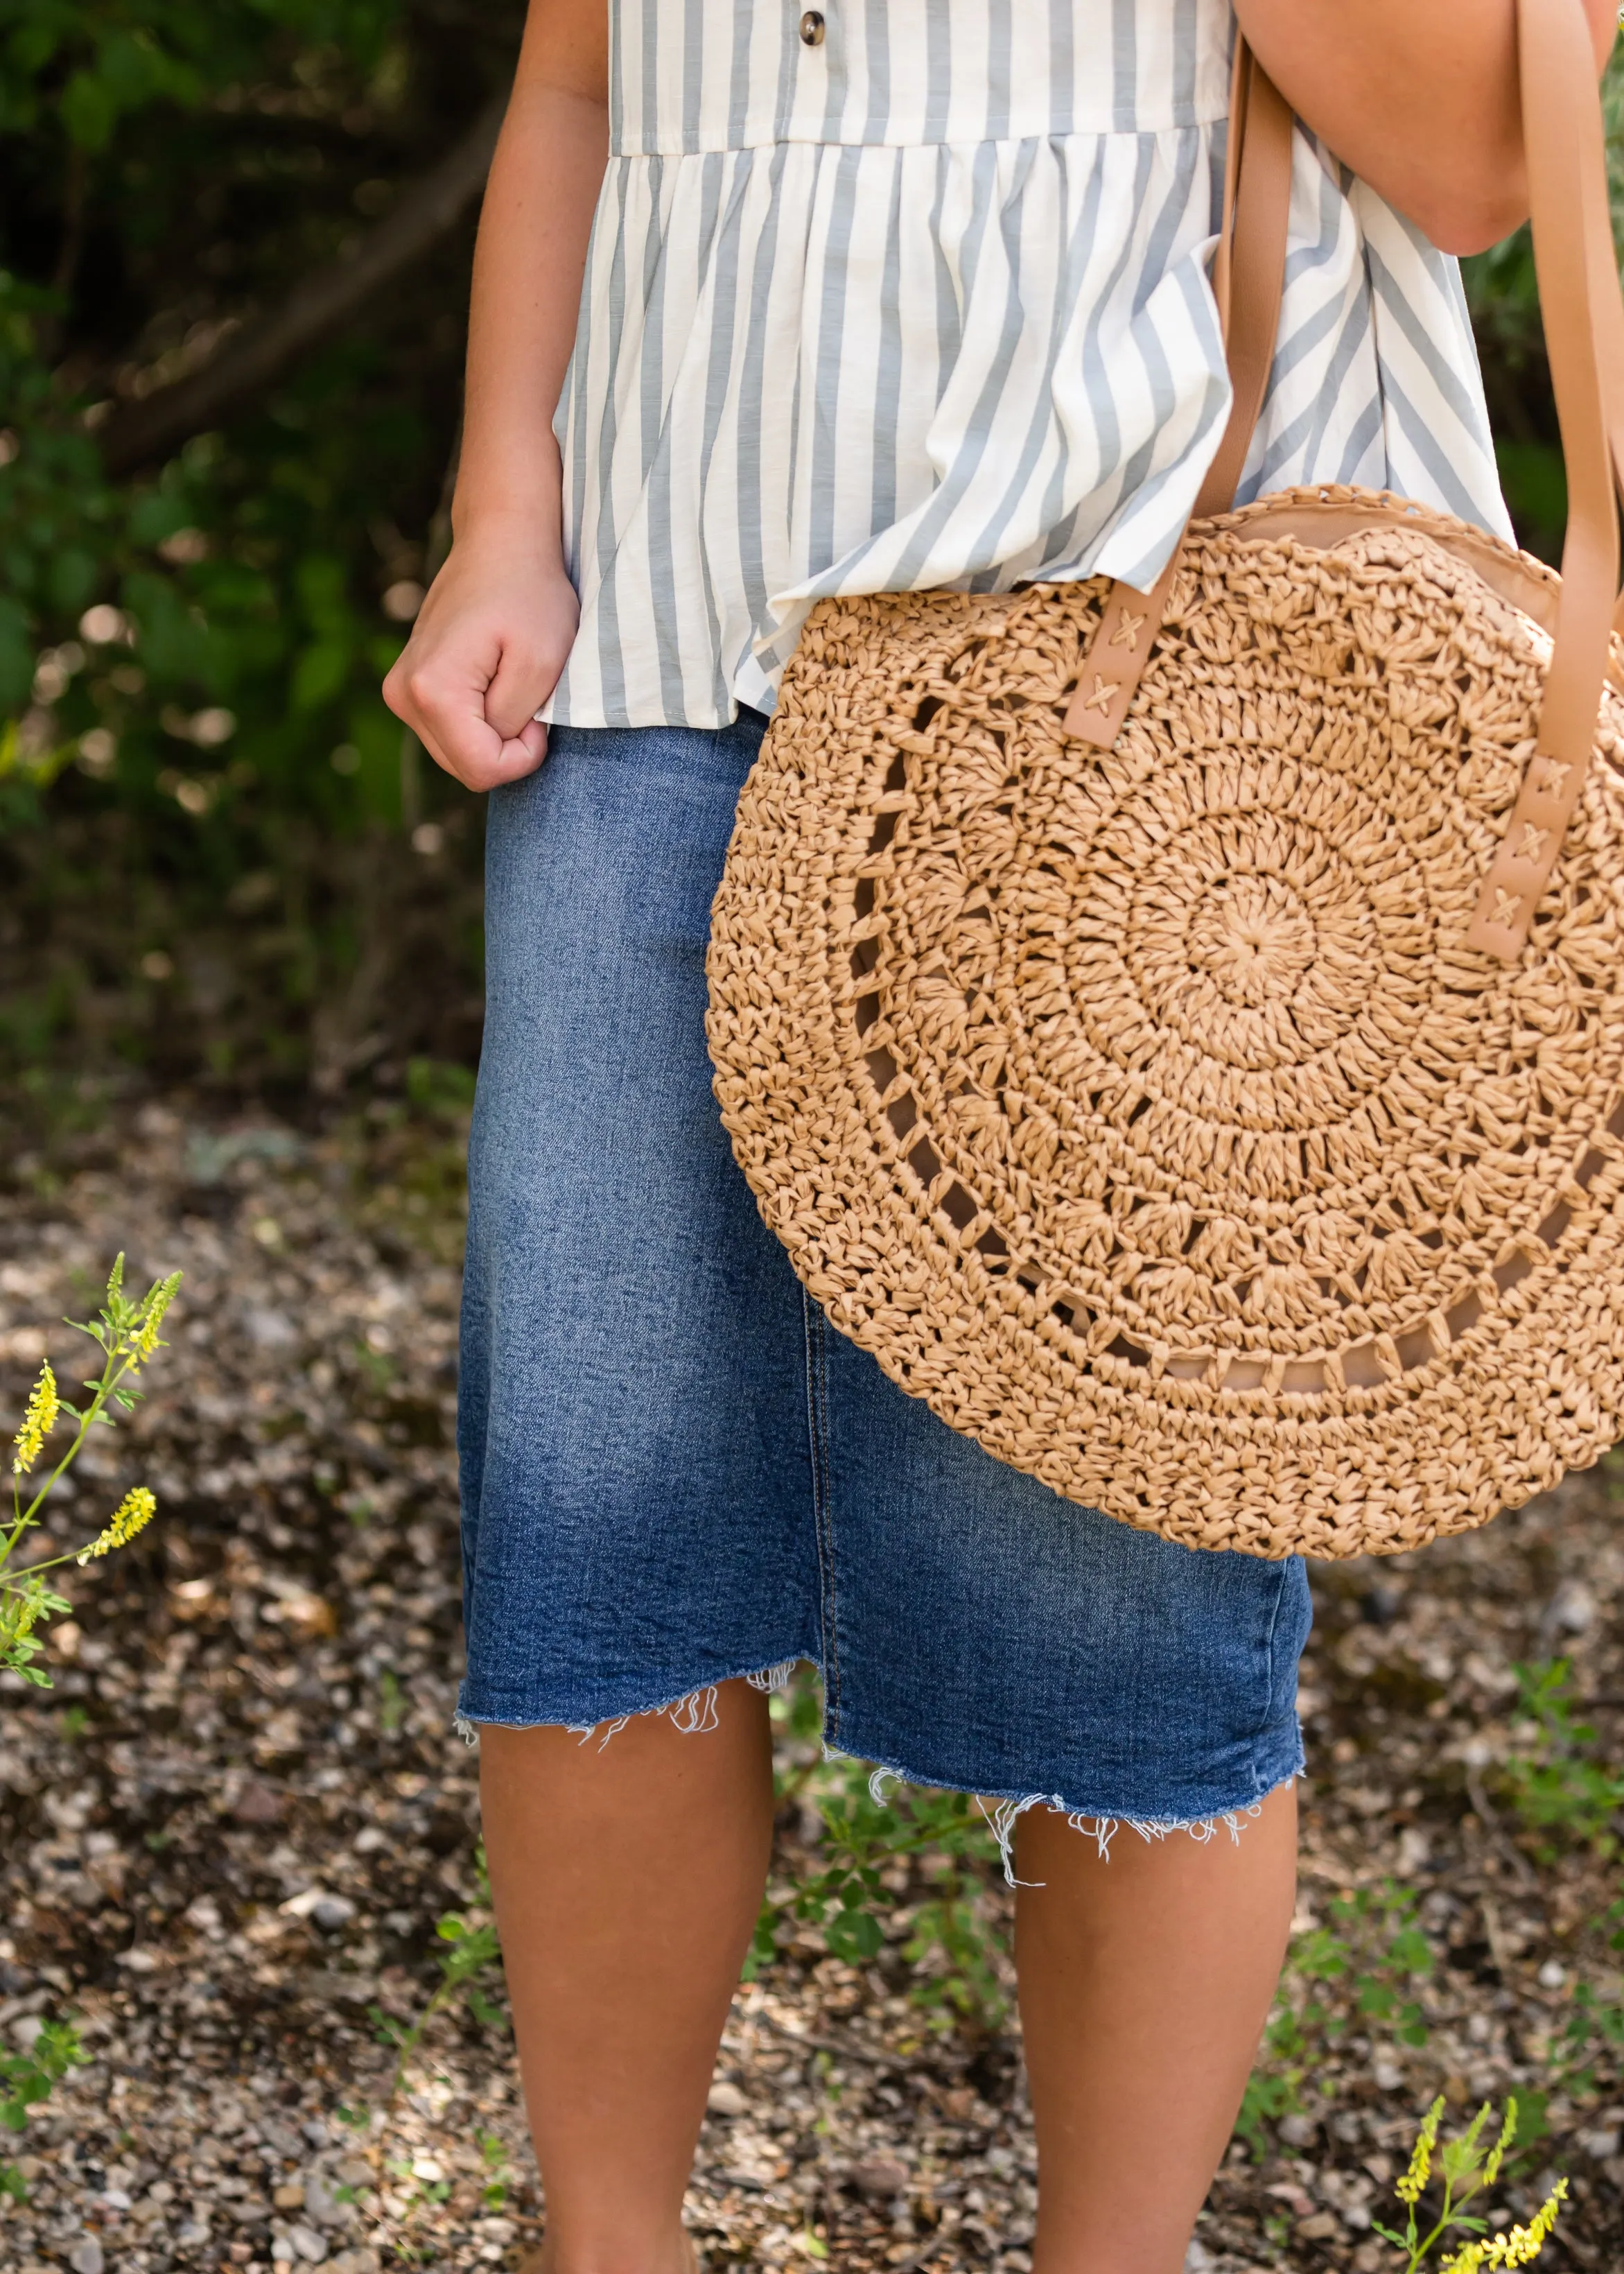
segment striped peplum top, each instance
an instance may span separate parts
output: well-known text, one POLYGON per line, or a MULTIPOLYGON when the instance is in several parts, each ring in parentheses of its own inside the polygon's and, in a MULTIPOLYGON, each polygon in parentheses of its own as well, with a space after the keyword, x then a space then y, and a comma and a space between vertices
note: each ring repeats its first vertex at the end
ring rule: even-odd
MULTIPOLYGON (((576 346, 554 423, 563 449, 566 549, 583 607, 578 640, 543 719, 587 725, 724 724, 741 704, 767 709, 809 606, 824 595, 942 587, 983 591, 1104 572, 1147 586, 1174 547, 1224 424, 1229 395, 1207 267, 1220 206, 1233 19, 1229 0, 831 0, 805 17, 793 0, 611 0, 611 150, 588 257, 576 346)), ((1284 308, 1270 388, 1240 495, 1297 482, 1345 479, 1401 491, 1509 536, 1457 267, 1298 128, 1284 308)))

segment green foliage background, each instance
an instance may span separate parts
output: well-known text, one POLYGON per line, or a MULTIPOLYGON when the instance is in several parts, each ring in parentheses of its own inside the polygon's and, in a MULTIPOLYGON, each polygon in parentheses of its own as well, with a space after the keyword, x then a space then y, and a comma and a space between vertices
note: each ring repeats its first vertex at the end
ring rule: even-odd
POLYGON ((507 80, 523 15, 515 0, 466 9, 456 0, 0 0, 0 1058, 49 1088, 58 1071, 335 1092, 367 1071, 398 1075, 414 1055, 467 1060, 477 1035, 477 809, 438 778, 382 706, 377 684, 404 636, 382 595, 423 576, 455 433, 471 213, 405 275, 222 424, 118 479, 107 471, 102 441, 118 410, 204 361, 224 324, 253 321, 374 229, 507 80))
MULTIPOLYGON (((333 1096, 358 1082, 401 1086, 411 1060, 469 1061, 478 1037, 477 805, 442 781, 383 708, 376 685, 403 636, 399 593, 432 567, 455 435, 471 212, 398 281, 264 389, 158 459, 114 475, 106 456, 123 410, 207 361, 218 344, 374 230, 507 81, 523 18, 517 0, 0 0, 0 1064, 48 1095, 60 1073, 333 1096)), ((1509 494, 1526 541, 1547 554, 1558 545, 1565 503, 1525 236, 1468 269, 1509 494)))

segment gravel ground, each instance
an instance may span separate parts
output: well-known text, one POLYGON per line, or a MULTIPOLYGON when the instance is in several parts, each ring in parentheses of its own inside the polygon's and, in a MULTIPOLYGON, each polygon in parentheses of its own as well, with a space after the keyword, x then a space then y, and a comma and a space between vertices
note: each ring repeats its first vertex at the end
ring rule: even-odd
MULTIPOLYGON (((226 1126, 154 1104, 17 1158, 0 1215, 0 1392, 12 1412, 47 1351, 68 1382, 80 1373, 61 1313, 86 1314, 116 1248, 130 1249, 132 1278, 184 1269, 167 1352, 134 1428, 100 1443, 58 1517, 64 1547, 92 1532, 129 1482, 154 1486, 162 1518, 132 1549, 72 1576, 49 1694, 0 1677, 0 2045, 24 2050, 45 2019, 77 2014, 87 2054, 12 2146, 26 2199, 0 2198, 4 2274, 168 2274, 172 2268, 513 2268, 539 2233, 540 2205, 500 2013, 454 2004, 431 2020, 395 2091, 379 2022, 414 2022, 440 1979, 434 1922, 448 1912, 480 1927, 473 1758, 449 1730, 458 1643, 452 1425, 458 1188, 456 1117, 381 1104, 315 1137, 261 1119, 226 1126)), ((1613 2269, 1624 2263, 1624 2092, 1614 2050, 1576 2077, 1558 2059, 1578 1998, 1619 1988, 1605 1918, 1619 1871, 1593 1845, 1527 1827, 1515 1812, 1515 1661, 1568 1655, 1595 1742, 1576 1760, 1617 1759, 1624 1704, 1616 1515, 1624 1471, 1605 1465, 1475 1538, 1382 1563, 1322 1569, 1304 1698, 1310 1746, 1299 1948, 1373 1935, 1335 1906, 1409 1889, 1432 1966, 1399 1986, 1413 2013, 1360 2010, 1357 1966, 1298 1989, 1324 2010, 1291 2062, 1304 2077, 1250 2148, 1237 2142, 1204 2214, 1190 2268, 1374 2274, 1399 2260, 1371 2234, 1426 2101, 1550 2091, 1550 2132, 1500 2187, 1497 2214, 1531 2208, 1552 2169, 1569 2173, 1574 2202, 1545 2263, 1613 2269)), ((688 2204, 710 2268, 833 2263, 854 2269, 1029 2269, 1034 2162, 1011 2027, 928 2026, 900 1945, 934 1869, 929 1855, 891 1872, 899 1912, 875 1962, 844 1965, 809 1928, 736 2001, 688 2204)), ((786 1808, 779 1872, 810 1867, 814 1818, 786 1808)), ((978 1904, 987 1931, 1003 1931, 1008 1898, 990 1882, 978 1904)))

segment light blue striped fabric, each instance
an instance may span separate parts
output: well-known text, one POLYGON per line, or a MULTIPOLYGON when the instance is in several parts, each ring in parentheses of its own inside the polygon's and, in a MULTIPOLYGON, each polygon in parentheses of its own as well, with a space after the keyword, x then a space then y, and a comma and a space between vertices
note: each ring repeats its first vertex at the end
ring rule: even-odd
MULTIPOLYGON (((1148 586, 1170 555, 1222 429, 1229 396, 1207 267, 1220 204, 1233 21, 1229 0, 826 0, 824 41, 807 46, 789 0, 612 0, 612 147, 588 259, 577 344, 555 422, 563 450, 567 552, 583 605, 579 639, 544 718, 579 724, 718 726, 744 704, 771 711, 778 677, 812 601, 827 594, 942 587, 994 591, 1024 580, 1109 573, 1148 586)), ((1509 536, 1457 267, 1299 129, 1284 305, 1271 389, 1241 489, 1243 499, 1297 481, 1351 480, 1421 499, 1509 536)))

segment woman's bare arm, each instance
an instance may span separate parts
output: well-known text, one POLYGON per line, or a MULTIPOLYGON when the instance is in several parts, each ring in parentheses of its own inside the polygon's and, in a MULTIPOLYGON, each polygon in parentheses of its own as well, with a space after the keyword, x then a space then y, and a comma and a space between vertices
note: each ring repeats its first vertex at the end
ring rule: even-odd
MULTIPOLYGON (((1528 211, 1515 69, 1514 0, 1237 0, 1239 19, 1263 66, 1299 114, 1342 161, 1420 226, 1444 251, 1463 253, 1483 250, 1517 226, 1528 211)), ((1575 0, 1589 19, 1599 68, 1610 52, 1615 31, 1616 0, 1575 0)))
POLYGON ((578 609, 562 563, 560 461, 551 423, 573 343, 586 249, 607 152, 606 0, 532 0, 513 90, 485 195, 473 270, 462 445, 452 515, 454 547, 424 603, 407 647, 384 682, 385 697, 440 764, 477 790, 530 772, 545 755, 545 734, 531 715, 552 691, 575 636, 578 609))

